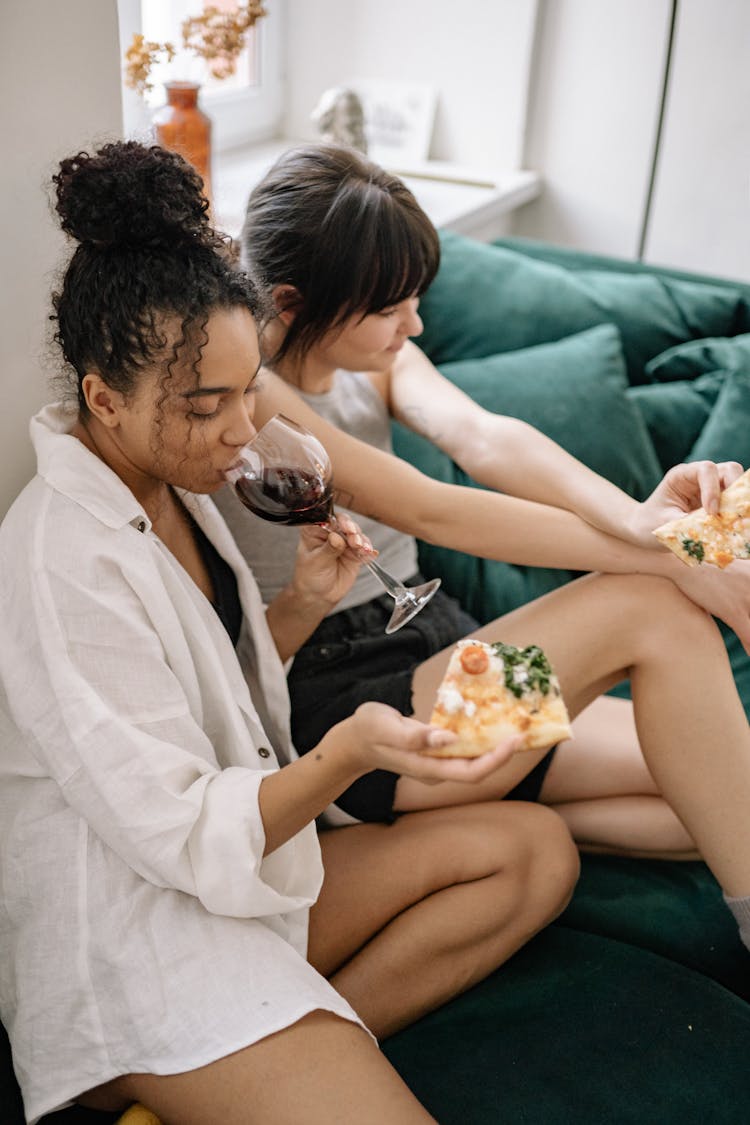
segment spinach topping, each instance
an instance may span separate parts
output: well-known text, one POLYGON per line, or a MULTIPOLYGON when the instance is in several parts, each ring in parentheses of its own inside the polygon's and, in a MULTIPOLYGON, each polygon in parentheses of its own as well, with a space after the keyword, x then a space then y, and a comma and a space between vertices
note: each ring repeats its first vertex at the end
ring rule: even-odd
POLYGON ((518 699, 526 692, 537 689, 545 696, 549 692, 552 669, 546 656, 539 646, 531 645, 521 649, 497 641, 490 646, 495 654, 503 660, 505 685, 518 699), (526 668, 527 678, 521 682, 516 682, 513 670, 518 667, 526 668))
POLYGON ((699 562, 703 561, 705 553, 704 547, 702 542, 688 537, 683 537, 681 542, 683 548, 687 554, 694 558, 699 562))

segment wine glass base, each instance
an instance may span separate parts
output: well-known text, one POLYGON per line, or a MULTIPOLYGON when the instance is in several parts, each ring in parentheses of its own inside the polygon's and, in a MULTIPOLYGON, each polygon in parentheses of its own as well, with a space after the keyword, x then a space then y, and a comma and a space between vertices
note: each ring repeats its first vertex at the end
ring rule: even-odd
POLYGON ((400 596, 396 602, 392 615, 385 629, 386 634, 394 633, 419 613, 430 600, 440 586, 441 580, 437 578, 420 585, 407 588, 405 595, 400 596))

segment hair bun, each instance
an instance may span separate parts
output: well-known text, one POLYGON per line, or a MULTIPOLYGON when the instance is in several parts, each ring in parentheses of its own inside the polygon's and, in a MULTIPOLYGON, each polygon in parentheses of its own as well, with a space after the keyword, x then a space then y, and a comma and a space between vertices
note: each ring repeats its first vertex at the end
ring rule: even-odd
POLYGON ((106 144, 93 155, 82 152, 61 162, 59 171, 53 178, 56 188, 56 210, 60 216, 62 229, 80 242, 90 242, 101 245, 160 245, 182 241, 210 239, 213 235, 208 222, 208 202, 203 194, 202 180, 197 173, 180 155, 157 146, 147 146, 131 141, 106 144))

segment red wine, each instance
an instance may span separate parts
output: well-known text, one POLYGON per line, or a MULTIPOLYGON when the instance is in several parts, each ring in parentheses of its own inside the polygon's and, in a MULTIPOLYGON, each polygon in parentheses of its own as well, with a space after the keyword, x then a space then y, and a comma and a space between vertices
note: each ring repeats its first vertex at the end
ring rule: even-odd
POLYGON ((314 472, 292 467, 270 467, 264 469, 260 478, 240 476, 235 483, 235 489, 242 503, 255 514, 269 521, 290 525, 325 523, 330 517, 332 505, 332 493, 330 485, 314 472))

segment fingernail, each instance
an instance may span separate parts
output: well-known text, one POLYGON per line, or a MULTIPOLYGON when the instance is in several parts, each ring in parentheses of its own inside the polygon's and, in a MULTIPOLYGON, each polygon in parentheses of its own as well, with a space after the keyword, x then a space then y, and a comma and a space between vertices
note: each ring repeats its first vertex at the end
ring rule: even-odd
POLYGON ((457 736, 452 732, 446 730, 434 729, 429 732, 427 739, 427 745, 435 747, 449 744, 455 741, 457 736))

